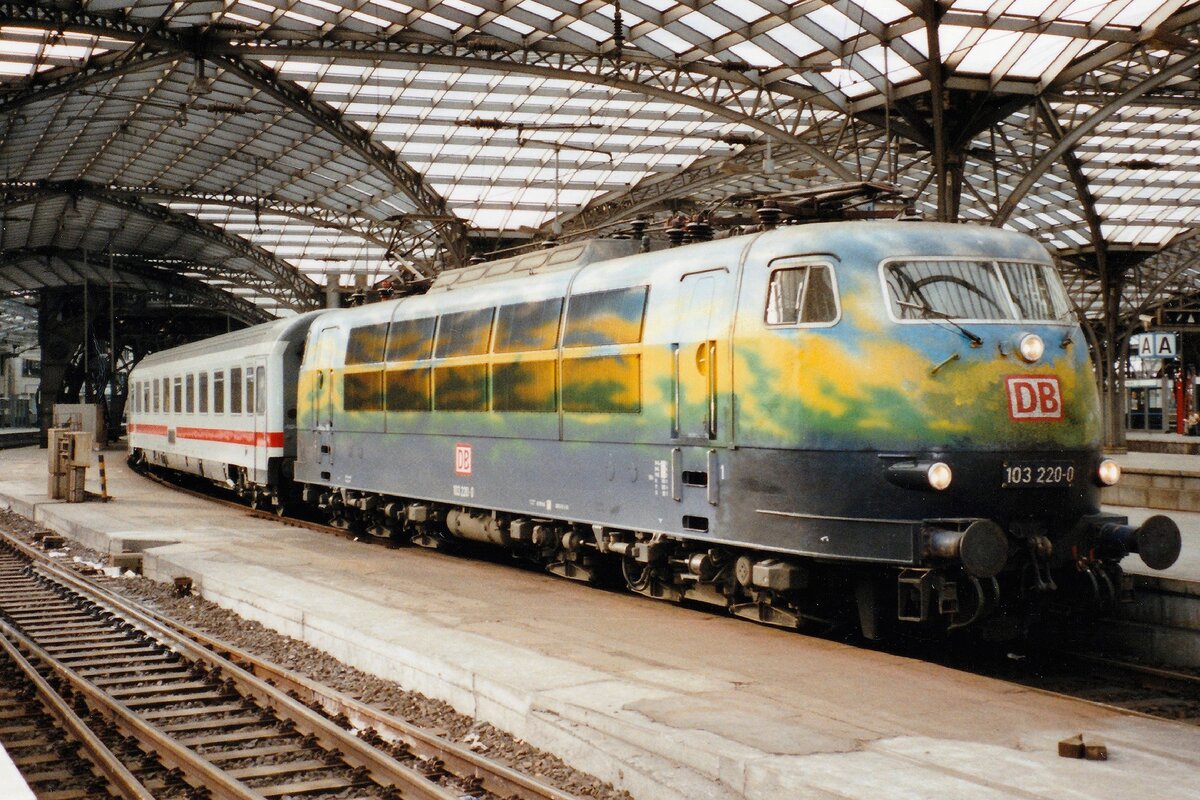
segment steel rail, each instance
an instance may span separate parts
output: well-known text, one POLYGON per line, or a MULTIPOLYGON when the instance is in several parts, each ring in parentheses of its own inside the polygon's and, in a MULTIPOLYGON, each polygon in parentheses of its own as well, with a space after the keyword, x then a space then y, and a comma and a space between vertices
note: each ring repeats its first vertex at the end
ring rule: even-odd
POLYGON ((297 733, 312 736, 322 747, 338 751, 342 760, 350 767, 362 767, 372 779, 381 785, 396 787, 407 800, 457 800, 461 795, 437 784, 416 770, 398 762, 372 745, 356 736, 235 662, 224 658, 157 619, 154 613, 47 559, 34 548, 4 533, 2 541, 36 563, 38 571, 70 590, 94 600, 114 613, 135 624, 186 659, 199 663, 233 681, 245 694, 294 724, 297 733))
MULTIPOLYGON (((419 758, 439 758, 448 772, 462 779, 474 777, 482 780, 482 787, 497 796, 518 798, 522 800, 578 800, 574 796, 511 768, 482 756, 469 749, 432 734, 412 724, 290 670, 271 663, 233 645, 178 622, 126 598, 67 569, 67 574, 87 587, 87 592, 127 616, 127 611, 134 611, 199 645, 204 653, 219 655, 246 669, 256 677, 269 682, 281 693, 295 692, 306 703, 318 705, 331 715, 344 714, 350 723, 360 728, 372 727, 385 741, 400 743, 419 758)), ((22 549, 23 553, 38 564, 63 570, 36 549, 7 537, 22 549)), ((317 529, 346 534, 339 529, 314 525, 317 529)), ((281 519, 267 512, 253 512, 266 518, 281 519)), ((241 509, 247 508, 231 501, 222 501, 241 509)))
POLYGON ((1098 666, 1120 669, 1132 673, 1174 682, 1193 687, 1200 691, 1200 675, 1191 674, 1109 657, 1080 652, 1053 650, 1056 654, 1083 662, 1098 666))
MULTIPOLYGON (((0 637, 0 647, 14 664, 18 667, 35 690, 47 712, 57 720, 74 740, 80 744, 86 754, 86 758, 107 778, 111 788, 117 790, 123 800, 155 800, 155 796, 130 772, 118 758, 74 711, 71 706, 49 683, 11 641, 7 634, 0 637)), ((28 646, 27 640, 22 643, 28 646)))
POLYGON ((85 697, 92 707, 100 710, 114 722, 118 728, 156 754, 165 767, 178 769, 194 786, 206 788, 214 800, 266 800, 265 796, 244 785, 190 750, 166 736, 57 659, 7 621, 0 619, 0 631, 9 639, 17 642, 50 668, 77 692, 85 697))
POLYGON ((372 727, 385 741, 400 742, 419 757, 441 759, 448 771, 459 777, 475 776, 482 780, 482 788, 498 796, 523 800, 577 800, 576 797, 506 766, 480 756, 470 749, 438 737, 412 724, 289 670, 261 659, 233 645, 177 622, 163 618, 163 622, 175 630, 237 663, 243 664, 258 676, 273 683, 282 690, 299 694, 306 702, 318 704, 332 715, 344 714, 353 725, 360 728, 372 727))

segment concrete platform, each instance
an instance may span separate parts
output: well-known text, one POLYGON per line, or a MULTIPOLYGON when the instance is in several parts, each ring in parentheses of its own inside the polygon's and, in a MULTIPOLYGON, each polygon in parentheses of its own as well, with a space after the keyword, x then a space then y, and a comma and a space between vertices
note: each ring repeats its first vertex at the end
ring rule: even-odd
POLYGON ((0 428, 0 449, 16 447, 24 447, 38 443, 40 436, 40 428, 0 428))
POLYGON ((1154 453, 1200 455, 1200 436, 1190 436, 1172 433, 1127 431, 1126 436, 1128 450, 1132 452, 1136 451, 1154 453))
POLYGON ((71 505, 45 501, 44 450, 0 451, 0 497, 58 531, 104 550, 143 550, 147 575, 163 580, 189 574, 205 597, 313 644, 348 662, 453 704, 626 789, 642 800, 749 798, 1054 798, 1200 798, 1200 729, 1084 704, 939 667, 628 595, 600 591, 538 573, 413 549, 391 550, 278 525, 184 496, 129 473, 115 453, 108 458, 112 503, 71 505), (1057 741, 1080 732, 1106 741, 1111 759, 1093 763, 1057 757, 1057 741))
POLYGON ((1149 507, 1158 509, 1200 512, 1200 455, 1158 452, 1131 451, 1114 457, 1123 467, 1122 480, 1115 486, 1104 490, 1104 502, 1116 505, 1149 507))
POLYGON ((8 800, 35 800, 35 796, 5 749, 0 744, 0 796, 8 800))

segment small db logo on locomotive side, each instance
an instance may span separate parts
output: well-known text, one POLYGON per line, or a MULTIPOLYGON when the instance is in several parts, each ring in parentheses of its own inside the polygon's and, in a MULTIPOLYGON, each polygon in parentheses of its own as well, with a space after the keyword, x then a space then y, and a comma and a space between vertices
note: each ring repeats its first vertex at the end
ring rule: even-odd
POLYGON ((459 443, 455 447, 455 475, 468 476, 472 474, 472 445, 459 443))
POLYGON ((1014 420, 1061 420, 1063 416, 1063 407, 1060 387, 1058 378, 1053 376, 1008 376, 1006 382, 1009 416, 1014 420))

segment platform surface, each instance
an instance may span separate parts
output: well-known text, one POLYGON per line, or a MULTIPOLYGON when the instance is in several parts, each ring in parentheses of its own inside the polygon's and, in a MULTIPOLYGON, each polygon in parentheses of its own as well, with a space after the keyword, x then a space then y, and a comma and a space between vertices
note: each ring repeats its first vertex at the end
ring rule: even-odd
POLYGON ((0 798, 7 800, 35 800, 35 796, 13 762, 6 750, 0 744, 0 798))
POLYGON ((112 502, 69 505, 45 500, 45 451, 28 448, 0 452, 0 498, 52 528, 101 550, 142 549, 147 575, 164 581, 186 573, 207 598, 323 649, 344 661, 451 703, 632 792, 639 800, 731 798, 1076 798, 1200 798, 1200 728, 1119 712, 920 662, 756 625, 724 616, 577 585, 536 572, 408 548, 394 550, 288 527, 180 494, 128 472, 118 451, 106 453, 112 502), (1079 733, 1105 741, 1111 757, 1105 763, 1058 758, 1057 741, 1079 733))

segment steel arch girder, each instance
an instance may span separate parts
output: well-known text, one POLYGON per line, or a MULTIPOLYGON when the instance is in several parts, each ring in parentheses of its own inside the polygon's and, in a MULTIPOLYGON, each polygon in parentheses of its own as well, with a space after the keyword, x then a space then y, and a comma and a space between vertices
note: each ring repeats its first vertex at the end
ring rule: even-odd
MULTIPOLYGON (((224 311, 240 321, 250 324, 268 321, 273 318, 267 311, 247 300, 237 297, 201 281, 168 272, 163 265, 153 259, 144 259, 123 255, 113 259, 114 274, 124 279, 131 277, 143 282, 142 289, 189 298, 193 304, 224 311)), ((45 248, 22 248, 0 251, 0 273, 13 266, 28 262, 47 263, 55 260, 74 270, 84 262, 85 256, 82 250, 49 247, 45 248)), ((206 265, 192 262, 189 267, 199 271, 206 271, 206 265)), ((96 254, 90 254, 94 264, 96 254)), ((180 262, 170 262, 177 267, 180 262)))
MULTIPOLYGON (((231 43, 224 44, 222 50, 257 59, 303 56, 400 63, 414 65, 433 64, 521 74, 607 86, 696 108, 726 121, 750 127, 777 141, 797 148, 843 180, 854 180, 853 175, 834 157, 792 132, 754 116, 714 101, 673 90, 669 86, 678 85, 680 76, 693 74, 683 66, 639 64, 626 65, 640 80, 635 80, 621 72, 618 77, 596 69, 597 57, 593 54, 572 56, 564 53, 545 53, 535 50, 523 50, 510 60, 469 55, 470 47, 446 43, 389 41, 381 43, 320 42, 292 43, 273 39, 261 47, 249 48, 231 43), (564 66, 570 59, 577 68, 564 66), (647 82, 652 77, 657 83, 647 82)), ((705 80, 731 83, 729 78, 704 75, 705 80)), ((740 90, 764 88, 752 83, 738 84, 740 90)))
POLYGON ((320 287, 285 261, 239 237, 230 235, 218 227, 152 203, 144 203, 135 191, 112 190, 84 181, 68 181, 46 182, 38 181, 26 185, 9 185, 0 196, 0 209, 22 206, 46 198, 66 195, 84 197, 157 221, 220 246, 249 261, 256 266, 260 276, 281 291, 264 293, 287 307, 299 310, 320 307, 323 295, 320 287))
MULTIPOLYGON (((280 79, 270 70, 242 57, 254 48, 242 48, 226 52, 215 52, 215 40, 205 34, 188 36, 163 29, 133 23, 113 15, 91 13, 78 9, 49 8, 38 2, 0 2, 0 25, 19 25, 54 31, 70 30, 133 41, 141 49, 172 54, 172 60, 184 55, 203 57, 233 72, 249 84, 268 94, 285 107, 303 116, 337 139, 386 175, 396 187, 410 199, 421 213, 436 216, 452 216, 445 200, 426 183, 420 173, 399 159, 399 155, 374 141, 368 133, 345 121, 339 112, 312 98, 300 87, 280 79)), ((439 238, 453 263, 466 263, 466 222, 457 221, 439 228, 439 238)))
POLYGON ((1142 81, 1097 109, 1084 120, 1067 132, 1049 149, 1041 156, 1007 197, 994 216, 991 224, 996 227, 1004 225, 1016 210, 1018 205, 1042 176, 1084 137, 1113 115, 1140 97, 1177 76, 1200 65, 1200 51, 1196 51, 1142 81))

